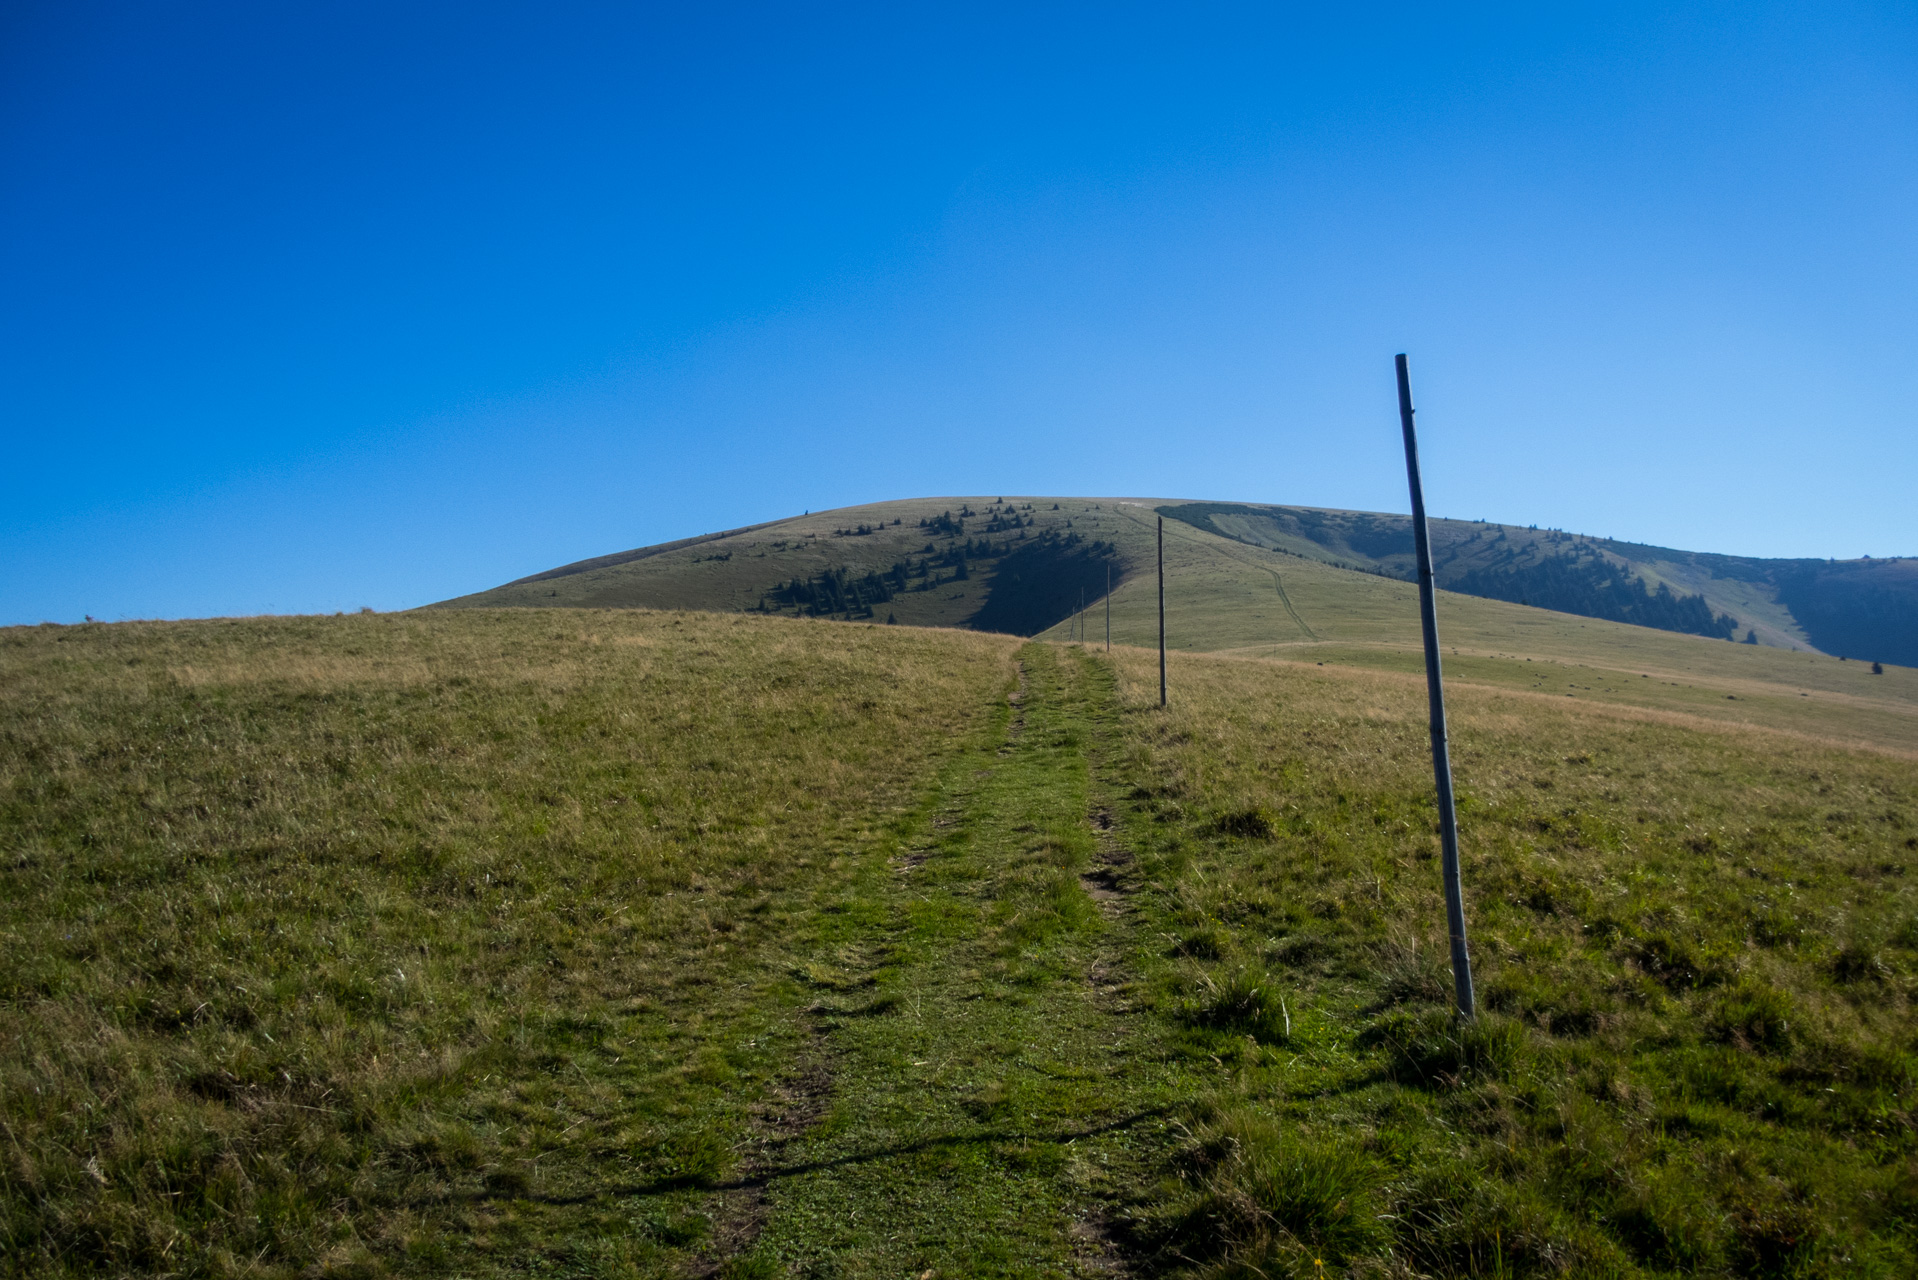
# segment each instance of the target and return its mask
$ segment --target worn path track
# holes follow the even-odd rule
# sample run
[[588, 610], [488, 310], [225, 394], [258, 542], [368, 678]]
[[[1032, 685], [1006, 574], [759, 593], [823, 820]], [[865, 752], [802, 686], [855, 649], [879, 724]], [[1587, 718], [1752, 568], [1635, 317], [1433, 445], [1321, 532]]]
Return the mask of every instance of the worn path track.
[[1151, 1021], [1132, 1016], [1127, 960], [1136, 926], [1125, 903], [1127, 861], [1112, 833], [1097, 762], [1113, 700], [1107, 667], [1084, 651], [1034, 645], [1021, 652], [1020, 676], [991, 740], [950, 764], [922, 823], [884, 866], [875, 864], [849, 895], [843, 943], [811, 974], [819, 995], [810, 1012], [830, 1064], [832, 1099], [808, 1131], [779, 1142], [775, 1158], [753, 1172], [756, 1235], [729, 1267], [734, 1273], [854, 1276], [1082, 1276], [1121, 1273], [1125, 1265], [1105, 1226], [1112, 1198], [1144, 1158], [1167, 1141], [1166, 1105]]

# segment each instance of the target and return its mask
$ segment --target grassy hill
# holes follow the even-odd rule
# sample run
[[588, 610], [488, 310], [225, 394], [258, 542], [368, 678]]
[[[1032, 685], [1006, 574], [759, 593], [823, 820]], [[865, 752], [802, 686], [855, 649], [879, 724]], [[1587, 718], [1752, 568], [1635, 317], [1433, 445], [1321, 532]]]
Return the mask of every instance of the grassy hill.
[[901, 625], [965, 626], [1011, 634], [1034, 634], [1106, 589], [1108, 569], [1115, 584], [1151, 563], [1138, 519], [1120, 519], [1115, 500], [974, 497], [922, 499], [839, 509], [580, 562], [434, 607], [560, 606], [686, 608], [882, 621], [891, 616]]
[[[1399, 577], [1403, 517], [1317, 512], [1316, 540], [1273, 530], [1300, 509], [1164, 503], [1154, 499], [929, 498], [837, 510], [583, 562], [435, 607], [533, 606], [685, 608], [974, 628], [1060, 640], [1078, 636], [1077, 607], [1085, 601], [1090, 636], [1103, 639], [1108, 574], [1114, 637], [1122, 644], [1156, 645], [1155, 538], [1160, 511], [1167, 512], [1168, 643], [1175, 648], [1407, 672], [1422, 671], [1415, 586]], [[1510, 689], [1590, 699], [1712, 720], [1789, 727], [1831, 739], [1918, 747], [1918, 670], [1894, 665], [1873, 676], [1869, 664], [1813, 652], [1781, 630], [1795, 624], [1773, 604], [1780, 643], [1749, 645], [1447, 591], [1441, 595], [1441, 627], [1454, 677]], [[1439, 520], [1433, 528], [1445, 574], [1467, 561], [1480, 573], [1487, 563], [1476, 547], [1499, 542], [1494, 527]], [[1512, 530], [1505, 537], [1536, 549], [1562, 536]], [[1710, 610], [1747, 606], [1729, 600], [1722, 582]], [[1918, 568], [1918, 562], [1882, 562], [1888, 573]]]
[[[1493, 653], [1455, 658], [1452, 703], [1469, 917], [1485, 1015], [1469, 1029], [1448, 1022], [1422, 683], [1400, 660], [1405, 584], [1285, 557], [1284, 596], [1250, 547], [1227, 575], [1200, 529], [1168, 526], [1179, 624], [1216, 651], [1171, 654], [1172, 708], [1158, 709], [1156, 654], [947, 629], [684, 611], [463, 609], [381, 616], [4, 629], [0, 640], [0, 1270], [12, 1275], [324, 1276], [1907, 1275], [1918, 1269], [1917, 783], [1901, 674], [1447, 595], [1443, 623], [1461, 642], [1530, 620], [1529, 642], [1578, 688], [1524, 687]], [[1734, 723], [1681, 680], [1591, 673], [1600, 649], [1619, 659], [1804, 663], [1808, 697], [1787, 699], [1762, 665], [1720, 673], [1777, 700]], [[1114, 598], [1115, 630], [1138, 630], [1144, 581]]]
[[[1406, 516], [1243, 504], [1004, 496], [913, 500], [842, 509], [582, 561], [444, 604], [451, 606], [676, 607], [895, 620], [907, 625], [955, 625], [1028, 636], [1046, 629], [1107, 589], [1153, 566], [1152, 524], [1159, 513], [1210, 536], [1190, 545], [1206, 565], [1230, 561], [1234, 544], [1277, 556], [1258, 561], [1284, 575], [1303, 561], [1364, 575], [1413, 580], [1410, 525]], [[1436, 520], [1431, 528], [1439, 584], [1454, 592], [1610, 621], [1784, 649], [1918, 666], [1918, 560], [1764, 560], [1704, 554], [1482, 522]], [[1353, 578], [1332, 578], [1348, 585], [1360, 615], [1367, 588]], [[1321, 599], [1322, 621], [1342, 613], [1337, 600]]]

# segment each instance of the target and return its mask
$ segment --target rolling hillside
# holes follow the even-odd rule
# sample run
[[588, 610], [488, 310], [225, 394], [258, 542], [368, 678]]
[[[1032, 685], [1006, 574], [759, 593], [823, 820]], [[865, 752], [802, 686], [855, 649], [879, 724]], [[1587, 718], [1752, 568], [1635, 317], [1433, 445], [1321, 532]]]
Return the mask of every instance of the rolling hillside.
[[[1621, 622], [1778, 647], [1918, 666], [1918, 559], [1842, 561], [1750, 558], [1695, 552], [1484, 521], [1433, 520], [1431, 524], [1436, 580], [1449, 590]], [[1221, 503], [1185, 503], [1163, 507], [1164, 513], [1228, 538], [1321, 562], [1414, 580], [1413, 549], [1409, 517], [1294, 507]]]
[[[1870, 664], [1817, 653], [1734, 643], [1441, 591], [1439, 621], [1448, 680], [1711, 721], [1789, 728], [1832, 740], [1893, 745], [1918, 752], [1918, 669], [1893, 665], [1874, 675]], [[1178, 649], [1418, 675], [1424, 670], [1415, 585], [1392, 577], [1237, 544], [1182, 522], [1166, 521], [1167, 644]], [[1145, 647], [1157, 644], [1157, 596], [1150, 571], [1128, 578], [1111, 596], [1111, 633], [1116, 644]], [[1104, 640], [1104, 607], [1089, 607], [1083, 630], [1094, 643]], [[1065, 619], [1039, 636], [1056, 642], [1078, 636], [1077, 618]]]
[[[918, 499], [827, 511], [590, 559], [452, 601], [442, 606], [678, 607], [954, 626], [1021, 635], [1037, 634], [1151, 566], [1153, 516], [1160, 514], [1210, 536], [1189, 548], [1207, 565], [1220, 566], [1256, 547], [1263, 568], [1285, 575], [1310, 564], [1340, 571], [1353, 609], [1369, 590], [1358, 576], [1412, 581], [1410, 524], [1404, 516], [1237, 503], [1004, 496]], [[1432, 530], [1439, 583], [1451, 592], [1594, 619], [1764, 647], [1918, 666], [1918, 560], [1770, 560], [1707, 554], [1478, 521], [1434, 520]], [[1320, 599], [1320, 620], [1335, 627], [1349, 602]]]
[[1107, 587], [1150, 565], [1150, 540], [1135, 506], [1124, 516], [1117, 500], [972, 497], [897, 501], [829, 511], [580, 562], [447, 602], [438, 607], [556, 606], [689, 608], [882, 621], [892, 618], [902, 625], [955, 626], [1012, 634], [1034, 635]]

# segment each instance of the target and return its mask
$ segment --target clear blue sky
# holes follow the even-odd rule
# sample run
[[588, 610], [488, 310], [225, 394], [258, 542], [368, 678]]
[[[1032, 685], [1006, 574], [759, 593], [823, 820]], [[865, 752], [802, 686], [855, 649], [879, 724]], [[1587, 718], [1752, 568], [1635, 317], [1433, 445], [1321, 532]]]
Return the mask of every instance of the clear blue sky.
[[14, 0], [0, 19], [0, 622], [407, 607], [594, 554], [826, 506], [935, 493], [1150, 494], [1405, 510], [1390, 357], [1411, 352], [1432, 510], [1727, 552], [1844, 557], [1917, 553], [1918, 20], [1911, 5], [1517, 6], [1458, 14], [1340, 6], [929, 7], [123, 3]]

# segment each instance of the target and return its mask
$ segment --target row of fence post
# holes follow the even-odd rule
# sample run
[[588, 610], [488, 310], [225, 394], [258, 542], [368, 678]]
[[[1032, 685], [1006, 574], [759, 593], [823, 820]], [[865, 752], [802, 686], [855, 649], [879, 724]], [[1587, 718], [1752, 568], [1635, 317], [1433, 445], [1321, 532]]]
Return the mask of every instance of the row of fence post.
[[[1421, 625], [1427, 682], [1429, 731], [1438, 813], [1443, 886], [1457, 1016], [1468, 1021], [1475, 1016], [1475, 998], [1464, 915], [1459, 846], [1436, 615], [1435, 588], [1427, 518], [1423, 496], [1407, 356], [1401, 353], [1395, 359], [1399, 409], [1411, 503]], [[1160, 708], [1168, 707], [1165, 608], [1164, 516], [1157, 519], [1156, 547]], [[1111, 582], [1108, 564], [1105, 603], [1107, 652], [1111, 646]], [[1083, 590], [1076, 624], [1078, 637], [1085, 641]]]

